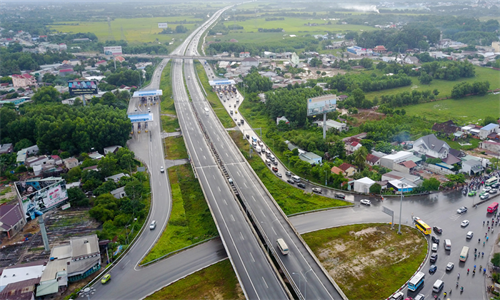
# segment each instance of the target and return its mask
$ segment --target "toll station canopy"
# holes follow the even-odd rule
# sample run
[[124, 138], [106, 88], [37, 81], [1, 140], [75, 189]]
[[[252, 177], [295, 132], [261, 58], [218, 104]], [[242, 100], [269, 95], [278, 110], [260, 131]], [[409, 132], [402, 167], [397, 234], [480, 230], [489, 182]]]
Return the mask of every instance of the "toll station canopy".
[[128, 114], [128, 116], [132, 123], [145, 122], [149, 122], [153, 121], [153, 115], [149, 113], [139, 113], [137, 114]]
[[162, 90], [146, 90], [144, 91], [138, 91], [134, 92], [133, 97], [140, 97], [157, 96], [161, 96], [162, 94]]
[[208, 82], [211, 86], [226, 85], [234, 85], [235, 83], [235, 81], [233, 80], [212, 80]]

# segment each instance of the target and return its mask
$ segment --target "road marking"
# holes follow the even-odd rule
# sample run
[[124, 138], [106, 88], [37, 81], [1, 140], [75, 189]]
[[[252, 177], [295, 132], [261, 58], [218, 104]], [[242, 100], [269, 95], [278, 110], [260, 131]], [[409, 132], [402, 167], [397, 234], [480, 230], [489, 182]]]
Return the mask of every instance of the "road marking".
[[218, 185], [218, 189], [220, 193], [221, 191], [221, 189]]
[[249, 253], [252, 261], [253, 262], [255, 263], [255, 260], [251, 252]]
[[268, 286], [264, 278], [262, 277], [261, 277], [266, 287], [267, 289], [268, 287]]
[[256, 202], [256, 198], [255, 200], [254, 196], [252, 196], [253, 201]]
[[277, 235], [276, 231], [275, 230], [273, 226], [272, 229], [275, 235]]
[[235, 221], [235, 219], [233, 215], [231, 213], [231, 218], [234, 223]]
[[262, 208], [261, 211], [261, 212], [263, 216], [266, 216]]
[[224, 202], [227, 206], [227, 203], [225, 199], [223, 199]]
[[240, 230], [240, 234], [241, 240], [245, 240], [245, 239], [241, 231]]
[[245, 181], [244, 183], [245, 187], [248, 188], [248, 187]]

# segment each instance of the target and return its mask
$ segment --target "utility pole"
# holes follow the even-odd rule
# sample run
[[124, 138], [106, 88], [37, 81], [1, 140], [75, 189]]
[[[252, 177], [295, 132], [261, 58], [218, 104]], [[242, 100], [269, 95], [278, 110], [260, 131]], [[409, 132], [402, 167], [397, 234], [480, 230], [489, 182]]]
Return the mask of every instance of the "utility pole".
[[398, 234], [401, 234], [401, 227], [402, 211], [402, 206], [403, 194], [404, 186], [406, 186], [405, 182], [400, 184], [401, 188], [401, 191], [400, 206], [399, 223]]

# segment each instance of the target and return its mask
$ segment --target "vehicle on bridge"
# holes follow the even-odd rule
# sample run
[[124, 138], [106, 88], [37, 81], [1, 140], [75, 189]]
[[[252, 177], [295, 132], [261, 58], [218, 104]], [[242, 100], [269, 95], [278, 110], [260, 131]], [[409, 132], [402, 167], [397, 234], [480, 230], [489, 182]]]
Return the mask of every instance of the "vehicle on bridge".
[[287, 255], [289, 253], [289, 249], [287, 245], [283, 239], [282, 238], [278, 238], [280, 239], [277, 239], [277, 245], [279, 249], [283, 255]]
[[431, 227], [424, 222], [420, 219], [414, 221], [415, 223], [415, 227], [421, 231], [426, 235], [432, 234], [431, 233]]

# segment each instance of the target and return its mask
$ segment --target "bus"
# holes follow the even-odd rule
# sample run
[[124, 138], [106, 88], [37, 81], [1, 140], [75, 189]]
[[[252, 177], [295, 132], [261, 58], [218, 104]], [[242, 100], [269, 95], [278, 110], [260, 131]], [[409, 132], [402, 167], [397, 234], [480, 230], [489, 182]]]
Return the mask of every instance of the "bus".
[[415, 220], [415, 227], [421, 231], [425, 234], [427, 235], [431, 234], [431, 227], [429, 226], [424, 222], [420, 219], [416, 219], [418, 220]]
[[466, 261], [468, 257], [469, 247], [465, 246], [462, 249], [460, 256], [460, 260], [461, 262], [465, 262]]
[[425, 273], [421, 272], [418, 272], [413, 278], [412, 277], [408, 283], [408, 289], [411, 291], [416, 291], [424, 282], [425, 277]]
[[491, 177], [491, 178], [486, 180], [485, 184], [486, 186], [490, 186], [495, 184], [498, 183], [498, 178], [496, 177]]
[[277, 239], [277, 243], [278, 247], [282, 253], [283, 255], [287, 255], [289, 251], [288, 247], [284, 240], [282, 238], [278, 238], [280, 239]]

